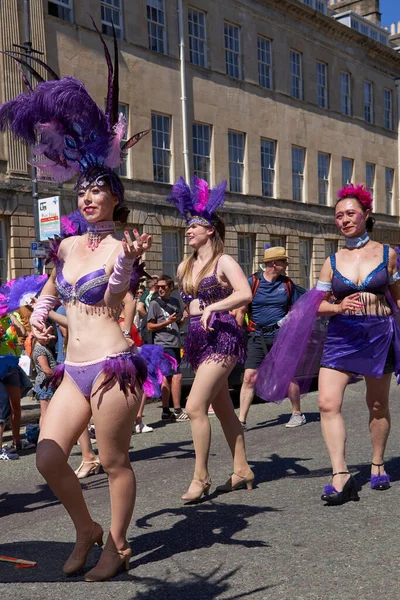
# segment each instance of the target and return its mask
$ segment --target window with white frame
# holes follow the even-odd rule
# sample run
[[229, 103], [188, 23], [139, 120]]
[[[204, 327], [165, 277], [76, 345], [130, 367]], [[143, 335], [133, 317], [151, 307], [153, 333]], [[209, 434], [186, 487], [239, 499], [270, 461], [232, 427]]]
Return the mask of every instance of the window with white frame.
[[327, 257], [331, 255], [336, 253], [338, 248], [338, 244], [337, 240], [325, 240], [325, 256]]
[[72, 8], [73, 10], [72, 0], [48, 0], [48, 14], [52, 16], [56, 17], [69, 22], [73, 22], [73, 13]]
[[211, 126], [206, 124], [193, 123], [192, 129], [193, 139], [193, 151], [194, 173], [196, 176], [205, 180], [210, 184], [210, 163], [211, 141]]
[[390, 215], [393, 214], [393, 194], [394, 174], [394, 170], [390, 168], [385, 168], [385, 186], [386, 208], [386, 214]]
[[171, 149], [171, 117], [167, 115], [157, 114], [152, 113], [152, 144], [153, 166], [153, 171], [154, 181], [161, 182], [170, 183]]
[[166, 39], [165, 16], [164, 0], [147, 0], [147, 10], [148, 32], [148, 43], [150, 49], [156, 52], [164, 54], [166, 53]]
[[226, 74], [236, 78], [241, 78], [241, 70], [240, 29], [239, 27], [228, 22], [224, 22], [224, 35], [225, 47], [226, 69]]
[[191, 63], [203, 67], [207, 67], [207, 56], [206, 33], [206, 15], [204, 12], [189, 6], [188, 11], [188, 21], [189, 43], [189, 59]]
[[114, 26], [117, 39], [123, 39], [122, 3], [122, 0], [101, 0], [101, 11], [102, 33], [108, 35], [113, 36], [113, 24]]
[[329, 154], [318, 152], [318, 201], [320, 205], [328, 205], [329, 195], [329, 185], [330, 163], [330, 156]]
[[317, 87], [317, 102], [319, 107], [324, 108], [328, 108], [328, 65], [325, 63], [317, 61], [316, 65]]
[[272, 44], [271, 40], [266, 38], [262, 36], [257, 36], [258, 52], [258, 66], [259, 82], [260, 86], [268, 89], [272, 89]]
[[375, 173], [375, 165], [371, 163], [366, 163], [366, 187], [370, 193], [374, 196]]
[[291, 51], [290, 54], [290, 61], [291, 83], [291, 96], [296, 99], [302, 100], [303, 96], [303, 85], [302, 62], [302, 56], [299, 52]]
[[[118, 104], [118, 112], [123, 114], [126, 122], [126, 132], [124, 137], [120, 142], [126, 142], [128, 138], [129, 126], [129, 106], [125, 104]], [[129, 167], [128, 152], [123, 158], [121, 163], [119, 167], [115, 169], [116, 173], [121, 177], [129, 177]]]
[[248, 278], [253, 273], [254, 267], [254, 251], [255, 243], [254, 236], [250, 234], [238, 234], [238, 262], [241, 267]]
[[373, 123], [374, 119], [373, 95], [373, 86], [371, 82], [364, 80], [364, 120], [368, 123]]
[[351, 116], [351, 78], [349, 73], [345, 72], [341, 72], [340, 78], [341, 84], [341, 110], [342, 114], [347, 116]]
[[183, 240], [182, 231], [176, 230], [166, 230], [162, 230], [162, 265], [163, 263], [162, 271], [173, 279], [175, 278], [178, 267], [182, 260], [183, 250]]
[[0, 220], [0, 284], [6, 283], [7, 279], [7, 259], [8, 255], [7, 246], [7, 235], [6, 224], [4, 220]]
[[278, 247], [276, 246], [282, 247], [286, 247], [286, 236], [281, 236], [271, 235], [270, 238], [270, 245], [273, 247]]
[[275, 180], [275, 170], [276, 148], [276, 141], [268, 139], [261, 138], [261, 166], [262, 188], [262, 196], [274, 198], [275, 194], [274, 186]]
[[353, 159], [342, 157], [342, 186], [344, 186], [348, 185], [352, 183], [353, 175], [354, 162]]
[[305, 156], [305, 149], [297, 146], [292, 146], [292, 191], [293, 199], [300, 202], [304, 202], [304, 178]]
[[312, 255], [312, 240], [307, 238], [299, 238], [299, 280], [300, 285], [306, 289], [309, 289], [311, 286], [311, 277]]
[[229, 171], [229, 187], [230, 191], [235, 192], [242, 193], [243, 191], [244, 158], [245, 142], [245, 134], [243, 133], [233, 131], [229, 131], [228, 136]]
[[388, 89], [384, 89], [384, 127], [391, 130], [393, 129], [393, 110], [392, 91]]

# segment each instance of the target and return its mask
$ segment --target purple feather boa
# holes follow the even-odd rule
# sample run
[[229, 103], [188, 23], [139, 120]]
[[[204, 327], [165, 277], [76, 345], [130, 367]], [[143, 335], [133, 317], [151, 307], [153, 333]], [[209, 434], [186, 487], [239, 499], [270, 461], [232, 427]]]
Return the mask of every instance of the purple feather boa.
[[150, 345], [144, 345], [138, 348], [141, 357], [144, 359], [147, 365], [148, 375], [146, 381], [144, 382], [143, 389], [148, 397], [158, 398], [161, 397], [161, 385], [164, 377], [169, 376], [171, 369], [176, 370], [177, 368], [177, 361], [172, 357], [164, 353], [162, 346]]
[[103, 370], [104, 380], [100, 385], [93, 393], [95, 394], [104, 389], [105, 390], [117, 380], [120, 390], [126, 394], [128, 390], [134, 395], [138, 383], [142, 387], [147, 377], [147, 367], [145, 362], [142, 357], [138, 354], [132, 352], [128, 354], [123, 354], [113, 357], [108, 357]]

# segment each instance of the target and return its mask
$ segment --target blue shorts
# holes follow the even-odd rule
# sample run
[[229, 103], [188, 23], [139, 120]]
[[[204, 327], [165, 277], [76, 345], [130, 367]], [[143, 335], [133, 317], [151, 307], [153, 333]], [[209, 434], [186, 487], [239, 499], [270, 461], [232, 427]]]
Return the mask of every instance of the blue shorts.
[[9, 396], [7, 391], [6, 386], [15, 387], [20, 387], [20, 379], [19, 375], [18, 368], [9, 368], [8, 372], [0, 381], [0, 424], [6, 423], [9, 419], [11, 414], [11, 410]]
[[41, 389], [40, 384], [35, 384], [35, 388], [36, 400], [40, 401], [41, 400], [49, 400], [51, 399], [53, 395], [53, 391], [48, 389], [42, 388]]

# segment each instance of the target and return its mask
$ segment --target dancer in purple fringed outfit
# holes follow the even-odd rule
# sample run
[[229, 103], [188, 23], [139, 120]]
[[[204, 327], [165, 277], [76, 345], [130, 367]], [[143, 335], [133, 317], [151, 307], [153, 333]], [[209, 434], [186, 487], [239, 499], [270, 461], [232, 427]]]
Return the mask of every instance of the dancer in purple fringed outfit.
[[[134, 240], [126, 230], [122, 243], [114, 237], [115, 221], [126, 222], [129, 211], [124, 204], [124, 191], [121, 181], [112, 169], [121, 163], [122, 153], [142, 137], [140, 133], [120, 147], [126, 128], [122, 115], [118, 115], [118, 64], [113, 67], [103, 40], [108, 61], [110, 86], [105, 114], [95, 103], [81, 82], [71, 77], [44, 82], [0, 107], [0, 125], [2, 129], [9, 127], [16, 137], [31, 144], [38, 140], [36, 165], [40, 174], [60, 182], [78, 174], [78, 214], [64, 221], [64, 228], [73, 233], [83, 225], [88, 232], [63, 239], [55, 256], [55, 268], [35, 306], [31, 319], [32, 331], [38, 340], [47, 340], [51, 329], [46, 327], [46, 318], [49, 312], [61, 299], [66, 308], [69, 334], [65, 365], [54, 374], [61, 382], [51, 401], [42, 426], [37, 451], [37, 467], [67, 510], [76, 528], [76, 544], [63, 569], [67, 576], [76, 573], [85, 565], [89, 552], [95, 544], [102, 545], [103, 529], [92, 518], [85, 503], [79, 481], [67, 461], [72, 448], [93, 414], [101, 463], [109, 478], [111, 502], [111, 527], [104, 549], [96, 566], [85, 575], [86, 581], [101, 581], [113, 577], [122, 565], [127, 569], [132, 552], [126, 537], [135, 501], [136, 485], [128, 454], [132, 428], [138, 411], [142, 385], [147, 376], [146, 354], [157, 380], [162, 379], [162, 348], [156, 357], [146, 348], [142, 356], [132, 351], [118, 324], [121, 301], [129, 288], [133, 290], [144, 270], [137, 260], [151, 245], [151, 237], [134, 231]], [[151, 394], [151, 381], [145, 391]]]
[[225, 225], [214, 211], [224, 202], [226, 181], [210, 191], [206, 181], [194, 177], [191, 189], [182, 178], [175, 184], [169, 199], [178, 209], [187, 223], [188, 242], [193, 251], [190, 257], [179, 265], [178, 276], [182, 299], [190, 314], [190, 323], [185, 342], [185, 354], [196, 374], [186, 406], [186, 410], [191, 422], [196, 459], [193, 479], [187, 491], [181, 498], [186, 502], [195, 502], [210, 491], [211, 481], [208, 470], [208, 461], [211, 433], [207, 412], [211, 403], [221, 424], [233, 457], [233, 474], [224, 485], [217, 488], [218, 492], [229, 492], [244, 486], [252, 488], [254, 476], [247, 462], [242, 427], [234, 411], [228, 388], [228, 376], [238, 361], [245, 362], [245, 344], [242, 330], [229, 312], [251, 301], [251, 291], [242, 269], [231, 257], [223, 253]]
[[[324, 263], [316, 288], [305, 294], [294, 306], [279, 334], [271, 352], [261, 365], [257, 385], [257, 393], [266, 400], [279, 401], [284, 397], [291, 379], [312, 371], [313, 360], [318, 354], [318, 332], [314, 327], [316, 315], [330, 318], [323, 351], [319, 380], [319, 402], [322, 432], [331, 459], [333, 470], [332, 485], [326, 485], [321, 499], [331, 505], [359, 499], [355, 481], [348, 471], [345, 456], [346, 431], [341, 411], [345, 389], [353, 374], [362, 374], [366, 381], [366, 400], [369, 411], [369, 425], [372, 445], [371, 486], [372, 490], [387, 490], [390, 486], [390, 478], [384, 467], [384, 454], [390, 428], [389, 391], [392, 373], [400, 375], [400, 331], [399, 324], [400, 287], [396, 251], [369, 238], [374, 222], [372, 215], [372, 196], [363, 186], [350, 185], [339, 191], [335, 211], [336, 226], [345, 239], [345, 248], [330, 256]], [[276, 376], [286, 355], [286, 367], [284, 376]]]

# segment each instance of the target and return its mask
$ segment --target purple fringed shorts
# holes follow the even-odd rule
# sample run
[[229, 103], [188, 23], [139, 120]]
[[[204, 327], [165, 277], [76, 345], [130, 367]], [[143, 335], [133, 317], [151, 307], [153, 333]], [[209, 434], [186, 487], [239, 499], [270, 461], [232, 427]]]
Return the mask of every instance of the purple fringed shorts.
[[213, 313], [210, 324], [214, 331], [205, 331], [201, 326], [200, 322], [201, 316], [190, 317], [189, 329], [186, 335], [184, 347], [184, 355], [195, 372], [203, 361], [211, 360], [217, 362], [230, 363], [235, 362], [244, 363], [246, 358], [246, 345], [243, 331], [233, 316], [226, 312]]

